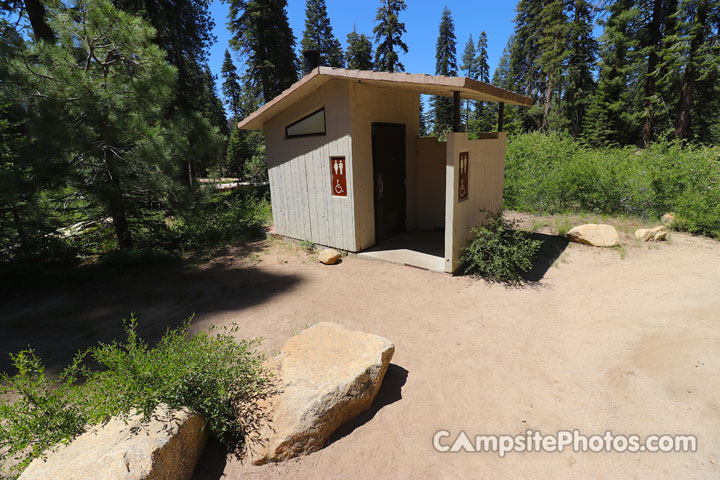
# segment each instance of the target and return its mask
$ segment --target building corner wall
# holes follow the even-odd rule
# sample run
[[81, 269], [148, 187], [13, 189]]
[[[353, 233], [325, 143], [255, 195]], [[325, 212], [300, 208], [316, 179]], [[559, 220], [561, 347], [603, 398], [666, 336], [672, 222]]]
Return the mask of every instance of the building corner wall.
[[[496, 138], [489, 138], [478, 140], [468, 140], [466, 132], [448, 134], [447, 143], [446, 176], [445, 272], [454, 273], [461, 265], [462, 251], [472, 238], [472, 227], [485, 222], [489, 215], [500, 212], [502, 208], [506, 146], [507, 138], [505, 132], [499, 132]], [[468, 169], [468, 198], [461, 202], [458, 200], [459, 156], [460, 152], [469, 152]]]

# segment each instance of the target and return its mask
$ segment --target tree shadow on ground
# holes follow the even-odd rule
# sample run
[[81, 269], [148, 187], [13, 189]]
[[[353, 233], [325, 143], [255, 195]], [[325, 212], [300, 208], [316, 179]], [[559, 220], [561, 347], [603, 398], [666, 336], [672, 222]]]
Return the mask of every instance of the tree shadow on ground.
[[239, 257], [248, 256], [263, 248], [261, 241], [253, 245], [216, 252], [211, 261], [190, 262], [183, 261], [121, 269], [79, 272], [52, 283], [44, 282], [4, 290], [0, 304], [0, 371], [14, 373], [8, 354], [30, 347], [36, 351], [50, 372], [55, 372], [67, 365], [77, 351], [97, 344], [126, 338], [122, 322], [133, 313], [139, 318], [138, 334], [150, 344], [154, 344], [168, 328], [177, 327], [193, 315], [201, 316], [214, 312], [244, 309], [264, 302], [292, 288], [301, 280], [299, 276], [271, 273], [258, 269], [251, 261], [238, 261]]
[[542, 244], [540, 249], [534, 260], [532, 269], [522, 275], [523, 282], [536, 283], [541, 281], [549, 270], [562, 254], [568, 246], [569, 242], [566, 237], [562, 236], [539, 233], [530, 233], [530, 238], [534, 240], [540, 240]]

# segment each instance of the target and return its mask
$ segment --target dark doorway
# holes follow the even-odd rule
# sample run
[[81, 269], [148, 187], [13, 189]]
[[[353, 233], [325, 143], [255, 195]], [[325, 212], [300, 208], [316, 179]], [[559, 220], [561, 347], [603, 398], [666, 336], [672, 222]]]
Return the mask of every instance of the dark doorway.
[[375, 236], [376, 244], [402, 233], [406, 230], [405, 220], [406, 216], [406, 161], [405, 124], [373, 123], [372, 128], [373, 173], [374, 189]]

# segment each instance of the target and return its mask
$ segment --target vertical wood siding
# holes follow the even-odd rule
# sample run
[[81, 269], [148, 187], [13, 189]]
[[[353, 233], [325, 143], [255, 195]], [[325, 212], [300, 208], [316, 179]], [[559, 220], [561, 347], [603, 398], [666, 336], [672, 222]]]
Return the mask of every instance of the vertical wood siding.
[[[357, 251], [353, 210], [353, 164], [350, 131], [350, 86], [346, 81], [332, 81], [326, 83], [322, 87], [269, 121], [264, 125], [274, 226], [277, 233], [288, 237], [346, 250]], [[325, 109], [327, 135], [285, 139], [285, 126], [321, 107]], [[334, 197], [331, 191], [330, 156], [344, 156], [346, 160], [348, 197]]]
[[[488, 214], [499, 212], [502, 207], [506, 145], [506, 133], [500, 132], [497, 139], [467, 140], [467, 133], [448, 133], [446, 175], [446, 219], [445, 244], [446, 272], [453, 272], [459, 267], [462, 250], [472, 238], [472, 227], [486, 221]], [[459, 152], [469, 151], [468, 199], [462, 202], [458, 202], [457, 186], [458, 182], [458, 162]]]

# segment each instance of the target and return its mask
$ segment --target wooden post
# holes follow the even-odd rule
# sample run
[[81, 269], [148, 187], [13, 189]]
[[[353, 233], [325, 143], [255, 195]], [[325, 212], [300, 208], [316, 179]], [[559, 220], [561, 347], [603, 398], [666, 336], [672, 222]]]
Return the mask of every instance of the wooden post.
[[504, 123], [504, 106], [505, 106], [504, 102], [500, 102], [499, 105], [498, 126], [498, 132], [502, 132], [503, 131]]
[[453, 94], [453, 132], [461, 132], [460, 105], [461, 100], [460, 99], [460, 91], [454, 91]]

